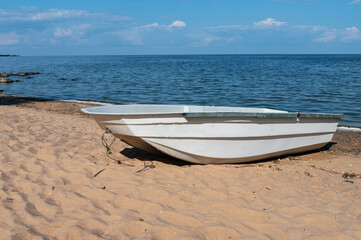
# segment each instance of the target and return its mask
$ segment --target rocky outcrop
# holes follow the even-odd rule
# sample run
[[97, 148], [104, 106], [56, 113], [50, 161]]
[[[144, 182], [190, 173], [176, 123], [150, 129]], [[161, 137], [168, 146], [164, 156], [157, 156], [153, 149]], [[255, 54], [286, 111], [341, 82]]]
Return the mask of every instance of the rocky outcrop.
[[19, 72], [18, 71], [17, 76], [23, 76], [34, 75], [39, 74], [39, 72]]
[[0, 83], [11, 83], [15, 81], [7, 78], [0, 78]]
[[38, 72], [19, 72], [16, 74], [9, 72], [11, 73], [2, 72], [0, 75], [0, 77], [7, 78], [5, 77], [14, 76], [22, 76], [35, 75], [40, 73]]
[[[14, 82], [14, 81], [14, 80], [10, 79], [7, 78], [10, 76], [22, 76], [35, 75], [40, 73], [38, 72], [19, 72], [15, 74], [10, 72], [10, 73], [9, 73], [4, 72], [0, 73], [0, 83], [10, 83]], [[16, 82], [19, 82], [19, 80], [18, 80], [15, 81]]]
[[5, 78], [9, 76], [13, 76], [9, 74], [13, 74], [11, 73], [2, 72], [0, 75], [1, 77]]

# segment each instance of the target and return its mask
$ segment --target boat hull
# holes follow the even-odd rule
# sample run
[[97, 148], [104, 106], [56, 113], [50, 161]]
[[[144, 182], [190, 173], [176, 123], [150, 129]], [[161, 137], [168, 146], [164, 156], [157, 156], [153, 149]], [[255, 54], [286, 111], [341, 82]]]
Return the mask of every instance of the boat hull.
[[322, 117], [314, 115], [305, 115], [303, 119], [299, 114], [293, 115], [285, 115], [281, 113], [270, 115], [255, 115], [260, 117], [256, 117], [245, 114], [238, 116], [234, 114], [214, 114], [191, 114], [187, 111], [178, 113], [128, 114], [103, 114], [99, 113], [91, 115], [103, 129], [107, 129], [115, 136], [131, 145], [151, 153], [164, 153], [173, 157], [194, 163], [205, 164], [237, 163], [246, 162], [299, 153], [318, 149], [331, 141], [339, 120], [337, 116]]

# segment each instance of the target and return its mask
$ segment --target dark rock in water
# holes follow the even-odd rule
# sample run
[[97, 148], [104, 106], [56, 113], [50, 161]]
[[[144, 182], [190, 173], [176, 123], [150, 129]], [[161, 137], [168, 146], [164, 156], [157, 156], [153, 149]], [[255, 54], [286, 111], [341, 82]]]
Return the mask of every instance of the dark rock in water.
[[40, 73], [38, 72], [18, 72], [17, 74], [11, 73], [2, 72], [0, 75], [0, 77], [7, 78], [5, 77], [12, 76], [22, 76], [35, 75]]
[[26, 77], [28, 75], [35, 75], [40, 73], [38, 72], [25, 72]]
[[15, 82], [20, 82], [20, 80], [15, 80]]
[[4, 78], [0, 78], [0, 83], [11, 83], [15, 81], [10, 79]]
[[1, 90], [0, 88], [0, 93], [3, 92], [2, 88]]
[[68, 80], [65, 78], [60, 78], [60, 80]]

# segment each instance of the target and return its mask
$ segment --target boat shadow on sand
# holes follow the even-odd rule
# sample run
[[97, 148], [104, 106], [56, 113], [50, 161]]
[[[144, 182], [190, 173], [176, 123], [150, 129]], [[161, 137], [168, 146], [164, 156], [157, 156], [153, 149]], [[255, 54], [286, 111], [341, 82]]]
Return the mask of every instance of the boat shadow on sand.
[[[204, 164], [199, 164], [187, 162], [167, 155], [157, 155], [150, 153], [144, 151], [135, 147], [131, 147], [129, 148], [125, 148], [121, 151], [119, 153], [128, 158], [134, 160], [134, 159], [142, 161], [156, 161], [161, 162], [165, 164], [173, 165], [183, 167], [181, 166], [200, 165]], [[335, 145], [338, 143], [334, 142], [330, 142], [326, 144], [326, 145], [319, 149], [290, 155], [284, 155], [277, 157], [270, 158], [259, 160], [241, 163], [221, 164], [216, 165], [243, 165], [266, 162], [270, 162], [282, 159], [287, 158], [297, 159], [297, 157], [304, 156], [310, 154], [321, 152], [328, 151]]]
[[157, 155], [150, 153], [144, 151], [135, 147], [131, 147], [129, 148], [125, 148], [119, 153], [126, 157], [130, 159], [136, 159], [142, 161], [156, 161], [171, 165], [180, 166], [194, 165], [194, 163], [192, 163], [177, 159], [167, 155]]

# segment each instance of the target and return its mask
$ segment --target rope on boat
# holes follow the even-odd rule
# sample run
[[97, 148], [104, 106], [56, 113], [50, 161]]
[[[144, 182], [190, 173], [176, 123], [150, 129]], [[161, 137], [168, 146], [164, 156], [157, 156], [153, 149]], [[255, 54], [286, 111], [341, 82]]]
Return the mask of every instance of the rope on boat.
[[[110, 156], [112, 153], [111, 149], [110, 148], [115, 141], [115, 138], [111, 133], [109, 129], [107, 129], [102, 135], [101, 139], [102, 141], [103, 146], [106, 148], [106, 154], [108, 158], [112, 159], [115, 163], [120, 164], [122, 164], [131, 167], [135, 167], [135, 165], [124, 163], [124, 161], [116, 159]], [[109, 145], [105, 137], [106, 134], [109, 134], [113, 136], [113, 138]]]
[[147, 165], [145, 160], [144, 162], [144, 167], [141, 169], [137, 171], [136, 172], [136, 173], [140, 173], [148, 169], [154, 169], [155, 167], [155, 165], [154, 165], [152, 160], [148, 160], [150, 161], [150, 164]]
[[[135, 165], [124, 163], [125, 162], [114, 158], [110, 156], [112, 153], [111, 149], [110, 148], [115, 141], [117, 139], [110, 133], [112, 132], [108, 129], [105, 129], [107, 130], [103, 133], [101, 138], [103, 146], [106, 148], [106, 154], [108, 158], [112, 159], [115, 163], [120, 164], [127, 165], [125, 166], [135, 167]], [[140, 173], [147, 170], [148, 169], [154, 169], [155, 167], [155, 166], [152, 160], [149, 160], [150, 164], [147, 164], [145, 160], [144, 163], [144, 167], [136, 172], [136, 173]], [[110, 134], [113, 138], [111, 142], [109, 144], [107, 141], [105, 137], [106, 134]], [[103, 169], [94, 176], [94, 177], [104, 170], [106, 169]]]

